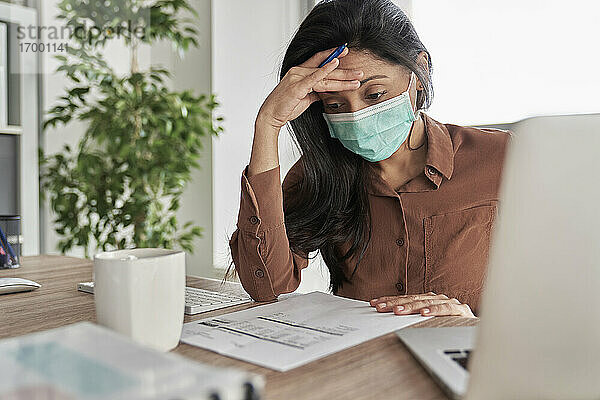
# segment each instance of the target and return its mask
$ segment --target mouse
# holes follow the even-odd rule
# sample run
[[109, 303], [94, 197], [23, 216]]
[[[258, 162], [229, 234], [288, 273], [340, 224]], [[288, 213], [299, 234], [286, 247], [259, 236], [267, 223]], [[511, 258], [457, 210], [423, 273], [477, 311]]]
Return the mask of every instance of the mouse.
[[33, 281], [25, 279], [19, 278], [0, 278], [0, 294], [5, 294], [22, 292], [31, 291], [39, 288], [41, 285]]

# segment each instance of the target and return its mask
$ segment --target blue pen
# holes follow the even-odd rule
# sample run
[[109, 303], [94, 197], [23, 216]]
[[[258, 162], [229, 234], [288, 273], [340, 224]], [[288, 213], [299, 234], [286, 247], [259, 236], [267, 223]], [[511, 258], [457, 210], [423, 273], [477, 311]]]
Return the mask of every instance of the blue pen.
[[320, 68], [332, 60], [336, 57], [340, 55], [346, 47], [348, 43], [344, 43], [344, 44], [338, 47], [319, 65], [319, 69]]
[[0, 227], [0, 244], [2, 244], [5, 249], [5, 250], [11, 258], [16, 260], [16, 255], [13, 250], [4, 233]]

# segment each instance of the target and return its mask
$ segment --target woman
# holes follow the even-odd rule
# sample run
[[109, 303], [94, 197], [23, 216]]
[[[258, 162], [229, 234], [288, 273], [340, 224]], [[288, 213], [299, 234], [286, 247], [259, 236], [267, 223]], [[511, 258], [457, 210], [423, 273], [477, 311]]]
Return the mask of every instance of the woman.
[[[441, 124], [422, 112], [431, 104], [433, 92], [431, 81], [432, 59], [405, 14], [389, 0], [335, 0], [319, 2], [305, 19], [287, 49], [278, 84], [265, 100], [257, 115], [250, 163], [242, 174], [242, 189], [238, 223], [230, 242], [235, 268], [245, 289], [255, 300], [266, 301], [298, 288], [302, 269], [308, 265], [308, 253], [319, 250], [330, 272], [333, 293], [370, 302], [377, 311], [405, 314], [474, 316], [472, 310], [477, 310], [485, 273], [491, 228], [496, 214], [500, 173], [509, 132]], [[289, 121], [302, 155], [280, 184], [278, 141], [280, 130]], [[347, 48], [327, 65], [317, 68], [338, 45], [348, 42]]]

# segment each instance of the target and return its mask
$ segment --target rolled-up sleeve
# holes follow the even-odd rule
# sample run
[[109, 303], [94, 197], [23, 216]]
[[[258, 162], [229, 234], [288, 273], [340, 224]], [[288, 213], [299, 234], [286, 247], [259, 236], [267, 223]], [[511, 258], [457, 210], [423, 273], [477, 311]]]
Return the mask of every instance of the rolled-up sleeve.
[[232, 236], [229, 242], [235, 267], [244, 288], [255, 301], [268, 301], [276, 299], [279, 294], [292, 292], [299, 286], [302, 269], [308, 265], [308, 259], [291, 252], [284, 222], [283, 199], [283, 191], [280, 179], [280, 167], [277, 167], [247, 178], [247, 166], [242, 173], [240, 205], [236, 230]]

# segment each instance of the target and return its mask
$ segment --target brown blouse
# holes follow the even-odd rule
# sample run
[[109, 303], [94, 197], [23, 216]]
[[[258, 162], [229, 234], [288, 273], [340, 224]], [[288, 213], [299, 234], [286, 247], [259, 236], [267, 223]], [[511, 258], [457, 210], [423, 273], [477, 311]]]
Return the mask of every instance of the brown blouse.
[[[376, 178], [368, 186], [372, 225], [372, 237], [365, 254], [350, 282], [345, 282], [336, 294], [365, 301], [384, 296], [433, 292], [455, 298], [477, 310], [486, 270], [491, 230], [497, 213], [499, 183], [506, 145], [511, 134], [507, 131], [442, 124], [423, 113], [428, 148], [424, 172], [407, 183], [396, 192], [381, 178]], [[309, 264], [307, 259], [291, 252], [284, 223], [283, 202], [291, 187], [302, 178], [302, 165], [298, 162], [290, 169], [281, 186], [279, 167], [248, 177], [242, 172], [241, 199], [237, 228], [229, 242], [235, 267], [245, 290], [257, 301], [273, 300], [280, 294], [294, 291], [300, 283], [301, 270]], [[348, 278], [352, 275], [356, 260], [350, 258], [346, 263], [344, 273]]]

